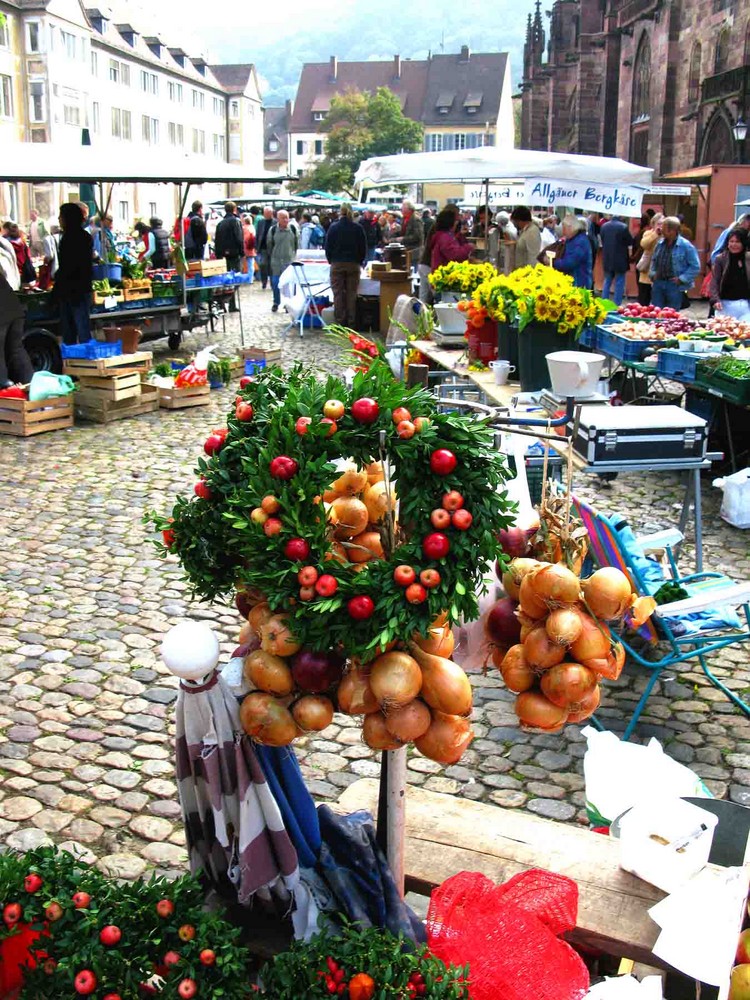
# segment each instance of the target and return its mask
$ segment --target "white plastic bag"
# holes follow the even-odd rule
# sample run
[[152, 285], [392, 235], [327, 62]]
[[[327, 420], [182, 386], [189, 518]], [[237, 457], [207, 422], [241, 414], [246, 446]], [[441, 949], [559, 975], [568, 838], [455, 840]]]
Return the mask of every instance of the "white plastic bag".
[[608, 978], [592, 987], [583, 1000], [663, 1000], [662, 981], [660, 976], [648, 976], [639, 982], [634, 976], [621, 976], [613, 978]]
[[602, 732], [588, 726], [582, 732], [588, 744], [583, 762], [587, 811], [592, 822], [598, 825], [610, 825], [612, 821], [640, 800], [664, 797], [712, 797], [700, 778], [689, 768], [667, 756], [658, 740], [652, 738], [646, 746], [622, 741], [614, 733], [607, 731]]
[[733, 526], [743, 529], [750, 529], [750, 467], [726, 477], [714, 480], [713, 485], [724, 490], [724, 494], [720, 514], [723, 519]]

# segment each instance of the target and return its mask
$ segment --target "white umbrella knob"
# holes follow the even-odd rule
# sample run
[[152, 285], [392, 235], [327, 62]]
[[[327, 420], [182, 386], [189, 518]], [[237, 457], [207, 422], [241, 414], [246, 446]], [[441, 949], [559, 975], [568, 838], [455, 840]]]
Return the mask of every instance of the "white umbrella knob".
[[220, 653], [219, 641], [215, 633], [206, 623], [187, 620], [174, 626], [165, 636], [161, 645], [161, 654], [163, 662], [174, 675], [186, 680], [197, 680], [209, 674], [218, 664]]

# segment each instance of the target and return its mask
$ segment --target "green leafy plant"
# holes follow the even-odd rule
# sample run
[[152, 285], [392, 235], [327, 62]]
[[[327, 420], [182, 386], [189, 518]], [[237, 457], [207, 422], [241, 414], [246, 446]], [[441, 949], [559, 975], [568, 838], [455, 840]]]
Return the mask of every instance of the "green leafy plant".
[[[145, 983], [155, 987], [163, 1000], [177, 1000], [181, 982], [195, 981], [199, 1000], [242, 999], [250, 995], [247, 952], [239, 945], [239, 932], [219, 915], [204, 910], [202, 888], [191, 875], [172, 881], [158, 877], [122, 884], [63, 851], [44, 846], [24, 854], [0, 853], [0, 964], [19, 939], [26, 943], [35, 964], [25, 970], [20, 1000], [71, 1000], [84, 991], [75, 989], [76, 976], [88, 970], [96, 980], [94, 997], [116, 994], [123, 1000], [143, 1000]], [[106, 945], [100, 937], [105, 926], [118, 930]]]
[[170, 362], [161, 362], [152, 367], [151, 373], [158, 376], [167, 378], [174, 376], [175, 372], [173, 371]]
[[[363, 1000], [407, 1000], [423, 996], [429, 1000], [468, 1000], [469, 969], [448, 966], [422, 949], [416, 950], [413, 943], [378, 928], [362, 929], [354, 925], [345, 925], [340, 935], [327, 931], [317, 934], [308, 942], [295, 942], [290, 950], [279, 955], [263, 967], [260, 976], [262, 986], [261, 995], [276, 1000], [315, 1000], [336, 994]], [[342, 983], [345, 988], [339, 993]]]
[[231, 379], [231, 361], [227, 358], [220, 358], [218, 361], [208, 361], [207, 372], [209, 381], [214, 382], [220, 382], [225, 385], [228, 385]]

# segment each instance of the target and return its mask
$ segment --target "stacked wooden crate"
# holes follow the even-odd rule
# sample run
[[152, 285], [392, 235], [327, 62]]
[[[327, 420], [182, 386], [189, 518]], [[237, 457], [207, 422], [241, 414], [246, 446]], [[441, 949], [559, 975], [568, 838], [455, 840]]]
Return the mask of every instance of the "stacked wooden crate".
[[158, 390], [142, 381], [142, 377], [150, 370], [153, 355], [149, 352], [137, 352], [133, 354], [94, 359], [70, 359], [64, 363], [64, 373], [77, 379], [78, 384], [75, 396], [75, 410], [77, 417], [97, 423], [106, 423], [154, 411], [159, 407]]
[[26, 437], [73, 426], [73, 405], [71, 395], [32, 402], [21, 398], [0, 397], [0, 434]]

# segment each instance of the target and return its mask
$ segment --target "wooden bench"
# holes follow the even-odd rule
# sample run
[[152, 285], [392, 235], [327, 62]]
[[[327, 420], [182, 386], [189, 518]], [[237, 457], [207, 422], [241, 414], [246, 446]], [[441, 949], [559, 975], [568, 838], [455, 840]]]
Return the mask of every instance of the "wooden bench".
[[[578, 926], [567, 937], [575, 945], [653, 965], [657, 963], [651, 951], [660, 931], [646, 911], [666, 894], [642, 880], [620, 869], [618, 842], [588, 830], [540, 818], [521, 812], [410, 787], [407, 794], [405, 865], [407, 890], [426, 895], [448, 878], [461, 871], [479, 871], [499, 884], [530, 868], [540, 868], [571, 877], [579, 886]], [[361, 809], [377, 813], [378, 780], [362, 778], [348, 787], [339, 798], [336, 810], [348, 813]]]

